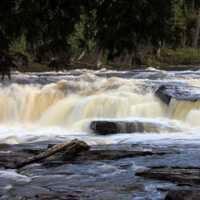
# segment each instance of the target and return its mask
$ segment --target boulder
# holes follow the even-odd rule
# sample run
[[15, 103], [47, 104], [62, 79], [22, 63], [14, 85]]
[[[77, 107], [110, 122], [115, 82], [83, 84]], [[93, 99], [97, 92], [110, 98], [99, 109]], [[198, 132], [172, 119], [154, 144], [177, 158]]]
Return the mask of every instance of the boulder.
[[156, 92], [155, 93], [158, 98], [163, 102], [168, 105], [169, 104], [171, 100], [171, 96], [166, 90], [166, 86], [162, 85], [156, 90]]
[[156, 123], [149, 121], [141, 121], [137, 120], [131, 121], [116, 121], [112, 120], [108, 121], [95, 120], [97, 121], [92, 121], [90, 124], [90, 130], [94, 133], [100, 135], [105, 135], [121, 133], [138, 133], [151, 132], [158, 133], [162, 131], [172, 132], [176, 132], [179, 131], [175, 128], [165, 124], [161, 123]]
[[188, 86], [190, 85], [184, 84], [168, 84], [164, 85], [160, 85], [155, 92], [156, 96], [162, 101], [166, 104], [168, 105], [170, 103], [171, 99], [181, 100], [188, 101], [196, 101], [200, 100], [200, 88], [198, 87]]

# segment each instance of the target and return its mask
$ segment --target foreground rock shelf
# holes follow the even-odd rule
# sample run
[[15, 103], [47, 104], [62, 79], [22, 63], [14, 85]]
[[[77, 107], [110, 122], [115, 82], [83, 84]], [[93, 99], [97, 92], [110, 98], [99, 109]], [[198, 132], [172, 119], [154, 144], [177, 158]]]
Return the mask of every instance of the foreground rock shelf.
[[39, 145], [38, 148], [32, 147], [33, 146], [28, 144], [26, 145], [14, 145], [0, 144], [0, 168], [12, 169], [25, 167], [25, 166], [36, 163], [42, 163], [50, 165], [52, 164], [52, 167], [56, 162], [59, 164], [65, 164], [65, 160], [72, 163], [75, 162], [82, 162], [104, 160], [114, 160], [142, 156], [162, 155], [174, 153], [174, 151], [162, 149], [140, 149], [142, 148], [136, 149], [111, 149], [104, 149], [103, 145], [100, 149], [94, 147], [90, 148], [85, 142], [77, 140], [73, 140], [71, 141], [54, 145], [48, 145], [50, 148], [47, 147], [47, 145]]
[[[0, 147], [0, 200], [21, 199], [34, 200], [38, 199], [45, 200], [50, 199], [65, 200], [107, 200], [111, 199], [122, 200], [139, 199], [159, 200], [180, 199], [184, 196], [186, 200], [190, 200], [192, 196], [198, 199], [200, 180], [199, 176], [200, 172], [200, 163], [196, 162], [192, 163], [199, 154], [200, 146], [168, 146], [146, 145], [139, 144], [131, 145], [126, 144], [116, 145], [108, 145], [88, 146], [85, 142], [77, 140], [72, 140], [60, 144], [53, 141], [49, 141], [37, 143], [13, 145], [1, 144]], [[185, 147], [190, 155], [191, 162], [191, 166], [185, 166], [184, 161], [188, 156], [188, 154], [184, 154], [183, 150]], [[19, 167], [19, 163], [23, 164], [25, 160], [27, 164]], [[189, 195], [184, 195], [187, 190]], [[13, 170], [16, 166], [19, 169]], [[179, 163], [179, 166], [173, 166]]]

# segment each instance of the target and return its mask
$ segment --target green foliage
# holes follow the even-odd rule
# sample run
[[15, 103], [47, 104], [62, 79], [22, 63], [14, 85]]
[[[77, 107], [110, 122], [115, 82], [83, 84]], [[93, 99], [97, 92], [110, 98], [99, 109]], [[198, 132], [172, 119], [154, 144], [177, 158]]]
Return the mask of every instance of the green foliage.
[[87, 32], [91, 31], [86, 29], [91, 28], [87, 26], [89, 25], [91, 26], [94, 24], [88, 24], [88, 17], [84, 14], [83, 13], [80, 17], [80, 22], [75, 25], [75, 27], [74, 32], [70, 35], [68, 39], [71, 51], [71, 54], [75, 56], [79, 56], [83, 51], [91, 52], [95, 47], [96, 44], [95, 41], [94, 37], [90, 36], [89, 36]]
[[199, 64], [200, 62], [200, 49], [188, 48], [183, 48], [179, 49], [174, 49], [176, 50], [170, 49], [162, 49], [161, 52], [161, 56], [159, 60], [160, 62], [165, 64], [180, 65], [195, 64]]
[[32, 59], [32, 57], [30, 53], [28, 53], [27, 48], [27, 41], [25, 36], [23, 34], [22, 36], [11, 42], [9, 47], [9, 51], [12, 53], [19, 53], [26, 56], [29, 60], [30, 62]]
[[[104, 59], [112, 60], [121, 55], [132, 55], [133, 63], [138, 59], [141, 49], [145, 49], [146, 45], [153, 50], [144, 61], [148, 63], [154, 63], [157, 55], [156, 53], [159, 48], [169, 49], [162, 51], [162, 59], [158, 62], [166, 62], [166, 59], [175, 60], [172, 62], [185, 63], [190, 63], [193, 58], [196, 63], [198, 60], [198, 53], [194, 50], [189, 49], [194, 43], [194, 34], [199, 32], [197, 31], [198, 12], [200, 9], [200, 0], [136, 0], [132, 1], [128, 0], [49, 0], [15, 0], [17, 1], [0, 0], [0, 49], [15, 51], [19, 52], [38, 62], [45, 63], [52, 57], [64, 57], [68, 59], [70, 57], [77, 58], [83, 51], [88, 53], [101, 50], [104, 52]], [[197, 43], [199, 38], [197, 33]], [[179, 50], [169, 50], [171, 48]], [[183, 48], [182, 50], [177, 48]]]

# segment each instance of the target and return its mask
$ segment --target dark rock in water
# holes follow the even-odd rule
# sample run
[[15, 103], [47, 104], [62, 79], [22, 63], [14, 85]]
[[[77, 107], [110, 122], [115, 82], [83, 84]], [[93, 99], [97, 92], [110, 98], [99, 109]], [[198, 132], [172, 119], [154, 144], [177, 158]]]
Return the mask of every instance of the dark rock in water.
[[165, 180], [170, 181], [176, 183], [180, 185], [191, 185], [200, 184], [200, 168], [156, 168], [141, 172], [136, 173], [136, 175], [149, 178], [157, 179], [161, 180]]
[[159, 86], [155, 93], [165, 104], [169, 104], [172, 98], [173, 99], [179, 100], [192, 101], [196, 101], [200, 100], [200, 88], [198, 87], [188, 86], [190, 85], [184, 84], [182, 83], [181, 85], [177, 84], [169, 84], [163, 85], [163, 84]]
[[134, 120], [136, 121], [92, 121], [90, 125], [90, 129], [96, 134], [103, 135], [115, 134], [120, 133], [139, 133], [150, 132], [159, 133], [160, 131], [177, 132], [178, 130], [174, 128], [167, 125], [161, 123], [157, 123], [140, 121]]
[[163, 85], [161, 86], [157, 89], [155, 93], [157, 97], [159, 97], [161, 101], [162, 101], [166, 104], [168, 105], [170, 103], [171, 97], [165, 90], [166, 90], [166, 86]]
[[168, 192], [166, 197], [165, 200], [199, 200], [200, 198], [200, 190], [198, 189], [180, 189], [178, 190], [171, 190]]
[[117, 123], [116, 122], [102, 121], [93, 121], [92, 123], [91, 121], [90, 128], [90, 129], [96, 133], [97, 134], [103, 134], [107, 135], [108, 134], [112, 134], [119, 133], [119, 127]]

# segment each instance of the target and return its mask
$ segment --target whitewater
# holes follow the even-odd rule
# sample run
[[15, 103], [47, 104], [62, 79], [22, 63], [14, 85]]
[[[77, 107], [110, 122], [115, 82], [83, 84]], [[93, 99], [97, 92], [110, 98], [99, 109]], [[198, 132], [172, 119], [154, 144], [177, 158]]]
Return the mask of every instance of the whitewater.
[[[200, 143], [200, 101], [187, 101], [172, 99], [168, 106], [156, 96], [155, 92], [159, 84], [164, 83], [188, 84], [195, 87], [200, 90], [199, 72], [168, 72], [151, 69], [147, 71], [125, 71], [123, 72], [103, 70], [99, 71], [81, 70], [75, 70], [66, 72], [54, 73], [32, 73], [24, 74], [15, 72], [12, 83], [7, 82], [0, 84], [0, 143], [7, 143], [12, 144], [50, 140], [61, 140], [77, 138], [81, 139], [91, 144], [108, 144], [131, 143], [143, 142], [144, 143], [154, 142], [161, 143]], [[150, 122], [160, 125], [160, 129], [155, 132], [147, 127], [143, 133], [139, 132], [132, 134], [125, 133], [121, 134], [102, 136], [94, 134], [90, 129], [90, 123], [95, 120], [135, 121]], [[168, 126], [173, 127], [175, 131], [164, 130], [161, 126]]]

